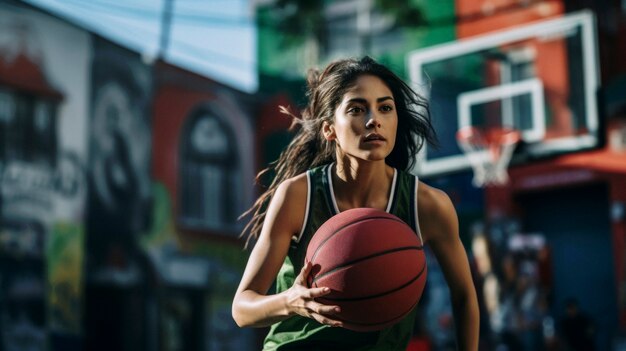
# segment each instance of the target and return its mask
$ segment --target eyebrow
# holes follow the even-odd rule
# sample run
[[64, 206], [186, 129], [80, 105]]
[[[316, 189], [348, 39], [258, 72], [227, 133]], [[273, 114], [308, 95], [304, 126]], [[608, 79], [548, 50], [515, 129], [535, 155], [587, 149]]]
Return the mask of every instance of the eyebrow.
[[[349, 103], [352, 102], [363, 103], [367, 103], [367, 101], [366, 99], [357, 97], [358, 98], [353, 98], [348, 100], [347, 102]], [[379, 103], [387, 100], [391, 100], [394, 101], [394, 99], [390, 96], [385, 96], [383, 97], [378, 98], [375, 100]]]

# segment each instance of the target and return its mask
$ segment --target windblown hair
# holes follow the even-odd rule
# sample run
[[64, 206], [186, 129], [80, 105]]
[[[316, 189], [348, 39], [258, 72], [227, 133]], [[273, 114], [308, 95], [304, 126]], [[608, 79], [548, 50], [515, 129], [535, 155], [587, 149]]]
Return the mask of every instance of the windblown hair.
[[322, 133], [323, 122], [333, 123], [335, 112], [346, 91], [353, 87], [358, 77], [364, 75], [372, 75], [381, 79], [392, 92], [398, 117], [397, 134], [394, 148], [385, 160], [388, 165], [403, 170], [409, 170], [413, 165], [416, 155], [425, 142], [436, 144], [436, 137], [431, 123], [427, 101], [416, 93], [400, 78], [386, 67], [367, 56], [360, 59], [343, 59], [331, 63], [321, 72], [313, 69], [308, 72], [307, 83], [308, 104], [302, 112], [301, 117], [291, 113], [287, 108], [280, 106], [281, 112], [294, 117], [290, 130], [297, 130], [294, 138], [276, 161], [257, 175], [257, 182], [263, 174], [274, 171], [275, 176], [269, 187], [257, 200], [251, 208], [241, 216], [246, 216], [252, 213], [252, 217], [241, 234], [249, 233], [246, 246], [259, 235], [265, 218], [267, 207], [278, 186], [284, 181], [315, 167], [335, 161], [335, 144], [325, 139]]

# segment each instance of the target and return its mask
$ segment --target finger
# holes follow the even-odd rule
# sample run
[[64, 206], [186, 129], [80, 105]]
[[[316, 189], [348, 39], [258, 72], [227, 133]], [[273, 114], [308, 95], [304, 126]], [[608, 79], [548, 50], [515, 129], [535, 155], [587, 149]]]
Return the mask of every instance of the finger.
[[327, 287], [323, 287], [319, 288], [313, 288], [309, 289], [311, 299], [312, 298], [321, 297], [327, 295], [331, 292], [331, 289]]
[[341, 310], [339, 306], [333, 305], [326, 305], [319, 303], [315, 303], [310, 306], [310, 308], [314, 311], [319, 314], [328, 316], [329, 315], [334, 315], [341, 312]]
[[308, 275], [310, 272], [312, 267], [312, 263], [310, 261], [306, 261], [302, 269], [301, 274], [304, 276]]
[[322, 315], [316, 314], [315, 313], [312, 317], [321, 324], [328, 325], [335, 327], [342, 327], [343, 323], [341, 321], [326, 317]]
[[295, 281], [299, 284], [301, 285], [305, 285], [306, 280], [305, 277], [307, 277], [311, 269], [311, 263], [306, 261], [302, 268], [300, 274], [297, 276]]

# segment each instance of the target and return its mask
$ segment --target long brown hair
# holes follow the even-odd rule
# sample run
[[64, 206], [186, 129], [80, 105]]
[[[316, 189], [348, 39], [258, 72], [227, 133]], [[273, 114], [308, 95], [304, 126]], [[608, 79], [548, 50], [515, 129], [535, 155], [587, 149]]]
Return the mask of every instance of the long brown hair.
[[290, 130], [297, 130], [294, 138], [280, 155], [278, 160], [272, 163], [257, 176], [257, 181], [266, 172], [274, 171], [275, 175], [269, 187], [243, 216], [253, 213], [252, 217], [241, 234], [249, 233], [246, 246], [259, 235], [264, 221], [267, 207], [279, 184], [285, 180], [307, 171], [309, 169], [335, 161], [335, 150], [334, 143], [327, 141], [321, 133], [324, 120], [332, 124], [336, 109], [346, 91], [352, 87], [358, 77], [362, 75], [373, 75], [381, 79], [392, 92], [398, 117], [397, 133], [395, 146], [386, 160], [387, 165], [403, 170], [409, 170], [415, 161], [415, 156], [426, 141], [433, 144], [437, 141], [431, 124], [427, 101], [416, 93], [401, 79], [388, 68], [365, 55], [362, 59], [345, 59], [332, 62], [321, 72], [313, 69], [309, 71], [307, 78], [307, 89], [308, 104], [299, 117], [282, 106], [280, 111], [295, 117]]

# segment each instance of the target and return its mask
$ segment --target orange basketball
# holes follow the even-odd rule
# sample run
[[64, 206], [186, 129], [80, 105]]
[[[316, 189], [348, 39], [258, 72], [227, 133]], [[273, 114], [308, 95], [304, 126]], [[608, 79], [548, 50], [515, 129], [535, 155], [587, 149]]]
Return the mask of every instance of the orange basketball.
[[317, 299], [321, 303], [341, 306], [341, 312], [336, 318], [344, 322], [344, 327], [355, 331], [370, 331], [379, 330], [397, 323], [412, 311], [419, 301], [426, 281], [427, 269], [423, 245], [418, 235], [404, 221], [393, 215], [380, 210], [368, 208], [358, 208], [345, 211], [331, 218], [320, 227], [312, 238], [307, 248], [306, 259], [314, 265], [308, 281], [310, 287], [330, 287], [331, 293]]

